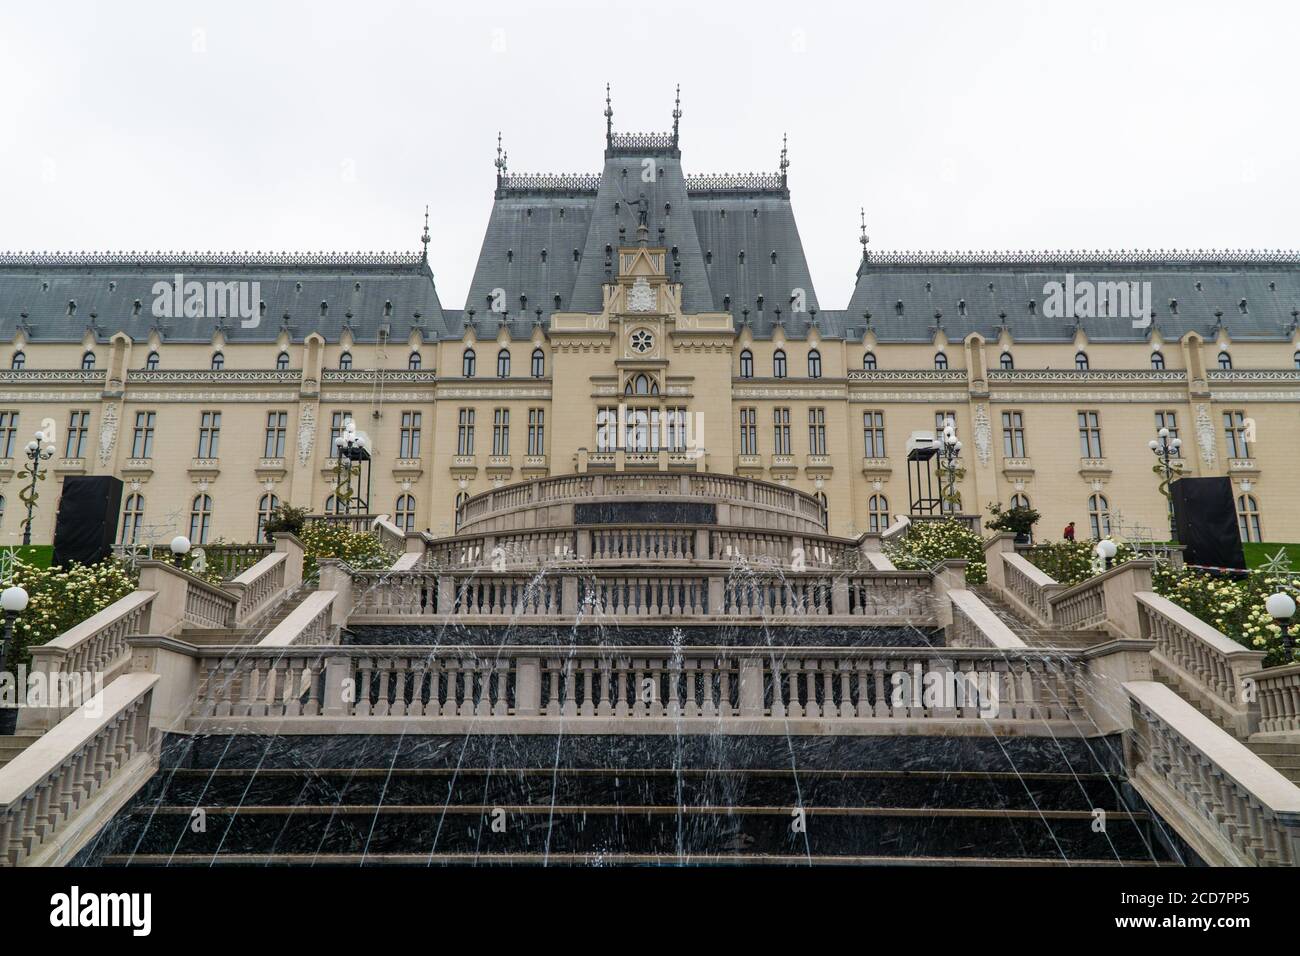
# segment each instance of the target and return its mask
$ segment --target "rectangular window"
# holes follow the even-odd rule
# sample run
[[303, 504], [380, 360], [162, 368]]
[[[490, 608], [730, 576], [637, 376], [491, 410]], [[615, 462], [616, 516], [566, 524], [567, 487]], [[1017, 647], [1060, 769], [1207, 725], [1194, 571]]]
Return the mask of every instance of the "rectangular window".
[[791, 417], [789, 408], [775, 408], [774, 413], [774, 454], [779, 455], [792, 455], [790, 425]]
[[758, 450], [756, 432], [756, 408], [749, 407], [740, 409], [740, 455], [758, 455]]
[[1004, 458], [1026, 458], [1026, 449], [1023, 418], [1023, 413], [1019, 411], [1010, 411], [1001, 413], [1004, 443]]
[[864, 458], [886, 458], [884, 435], [884, 411], [873, 411], [863, 412], [864, 444]]
[[406, 459], [414, 459], [420, 457], [422, 413], [418, 411], [403, 411], [401, 415], [399, 450], [399, 458]]
[[531, 456], [541, 456], [545, 454], [545, 432], [544, 409], [532, 408], [528, 412], [529, 417], [528, 424], [527, 454]]
[[509, 409], [498, 408], [494, 410], [493, 431], [493, 448], [492, 455], [497, 456], [509, 456]]
[[344, 423], [352, 419], [352, 413], [348, 411], [337, 411], [332, 413], [330, 438], [328, 452], [328, 457], [333, 458], [338, 457], [338, 451], [335, 441], [342, 436], [344, 431]]
[[277, 459], [284, 457], [287, 428], [287, 421], [288, 413], [284, 411], [272, 411], [267, 413], [264, 449], [264, 458]]
[[0, 412], [0, 458], [8, 459], [13, 457], [15, 440], [19, 419], [19, 413], [15, 411]]
[[84, 457], [86, 436], [88, 432], [90, 412], [85, 410], [71, 412], [69, 418], [64, 457], [70, 459], [79, 459]]
[[935, 432], [936, 436], [942, 436], [946, 426], [950, 421], [955, 429], [956, 417], [956, 412], [953, 410], [941, 410], [935, 412]]
[[1223, 419], [1228, 458], [1233, 459], [1244, 459], [1250, 457], [1245, 411], [1228, 411], [1223, 413]]
[[826, 455], [826, 439], [825, 412], [824, 408], [809, 408], [808, 414], [809, 455]]
[[457, 451], [458, 455], [466, 456], [474, 454], [474, 430], [475, 410], [471, 408], [463, 408], [459, 410]]
[[[1168, 429], [1168, 439], [1171, 443], [1173, 439], [1180, 437], [1178, 431], [1177, 414], [1174, 410], [1155, 411], [1155, 423], [1157, 435], [1161, 429]], [[1181, 457], [1181, 449], [1171, 449], [1171, 457]]]
[[603, 407], [598, 410], [596, 420], [596, 446], [598, 452], [610, 452], [616, 450], [618, 439], [618, 412], [616, 407]]
[[132, 458], [139, 459], [147, 459], [152, 457], [153, 442], [156, 413], [152, 411], [141, 411], [136, 413], [132, 447]]
[[1095, 411], [1081, 411], [1077, 413], [1080, 446], [1080, 454], [1082, 458], [1103, 458], [1099, 420], [1099, 413]]
[[666, 408], [667, 447], [671, 452], [682, 452], [686, 450], [687, 444], [687, 410], [683, 407]]
[[219, 438], [221, 418], [221, 413], [216, 411], [201, 412], [197, 458], [210, 459], [219, 457]]

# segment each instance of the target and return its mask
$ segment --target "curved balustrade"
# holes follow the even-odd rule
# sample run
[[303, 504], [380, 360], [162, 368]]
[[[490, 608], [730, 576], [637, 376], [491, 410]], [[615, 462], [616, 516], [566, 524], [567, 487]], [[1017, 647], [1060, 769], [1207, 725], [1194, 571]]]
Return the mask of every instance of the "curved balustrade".
[[1244, 679], [1253, 681], [1259, 706], [1259, 718], [1258, 729], [1260, 733], [1294, 734], [1300, 731], [1300, 664], [1290, 664], [1244, 675]]

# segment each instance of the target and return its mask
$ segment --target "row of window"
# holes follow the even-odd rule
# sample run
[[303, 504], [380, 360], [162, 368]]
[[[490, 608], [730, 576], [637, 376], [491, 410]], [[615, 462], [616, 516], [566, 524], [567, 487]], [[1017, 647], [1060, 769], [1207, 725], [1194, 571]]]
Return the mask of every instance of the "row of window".
[[[477, 373], [477, 362], [475, 350], [467, 347], [462, 354], [462, 377], [467, 378], [474, 378]], [[537, 348], [532, 351], [530, 373], [533, 378], [543, 378], [545, 373], [545, 357], [542, 348]], [[496, 373], [498, 378], [508, 378], [511, 374], [511, 355], [508, 349], [503, 348], [498, 352]]]
[[[497, 408], [493, 410], [492, 430], [492, 456], [508, 456], [510, 452], [510, 428], [511, 420], [510, 409]], [[545, 409], [531, 407], [528, 411], [527, 443], [525, 455], [536, 456], [545, 455]], [[458, 413], [457, 456], [475, 455], [476, 409], [463, 407]]]

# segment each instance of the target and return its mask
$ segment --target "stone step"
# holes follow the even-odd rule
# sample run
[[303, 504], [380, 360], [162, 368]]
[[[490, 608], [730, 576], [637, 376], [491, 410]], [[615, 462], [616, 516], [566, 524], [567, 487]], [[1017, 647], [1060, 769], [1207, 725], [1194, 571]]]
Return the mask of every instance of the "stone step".
[[16, 757], [39, 738], [40, 734], [16, 734], [0, 736], [0, 768]]
[[1300, 757], [1300, 742], [1294, 743], [1278, 741], [1259, 740], [1261, 741], [1248, 741], [1247, 746], [1256, 753], [1262, 755], [1293, 756]]

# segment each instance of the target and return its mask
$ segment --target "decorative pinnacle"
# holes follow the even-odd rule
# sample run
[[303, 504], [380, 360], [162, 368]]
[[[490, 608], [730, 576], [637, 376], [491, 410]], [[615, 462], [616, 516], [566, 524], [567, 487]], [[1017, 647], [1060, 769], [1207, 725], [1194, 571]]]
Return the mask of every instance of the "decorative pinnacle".
[[606, 107], [604, 113], [606, 119], [607, 133], [607, 146], [612, 146], [612, 141], [613, 137], [612, 130], [612, 120], [613, 114], [610, 91], [610, 85], [607, 81], [606, 88]]
[[429, 223], [429, 209], [426, 204], [424, 222], [424, 227], [421, 239], [422, 247], [422, 259], [427, 262], [428, 257], [427, 252], [430, 240]]
[[789, 166], [787, 142], [787, 134], [783, 133], [782, 143], [783, 143], [780, 156], [779, 169], [783, 188], [786, 186], [787, 172]]
[[502, 133], [498, 131], [497, 151], [497, 156], [493, 163], [497, 171], [497, 184], [499, 188], [507, 171], [508, 153], [504, 152], [502, 146]]
[[673, 120], [673, 131], [672, 136], [674, 145], [677, 145], [679, 137], [679, 121], [682, 115], [680, 108], [680, 83], [676, 87], [675, 106], [672, 114]]
[[860, 208], [860, 231], [861, 233], [859, 241], [862, 246], [862, 257], [865, 262], [869, 259], [868, 245], [869, 239], [866, 229], [865, 214], [865, 207]]

